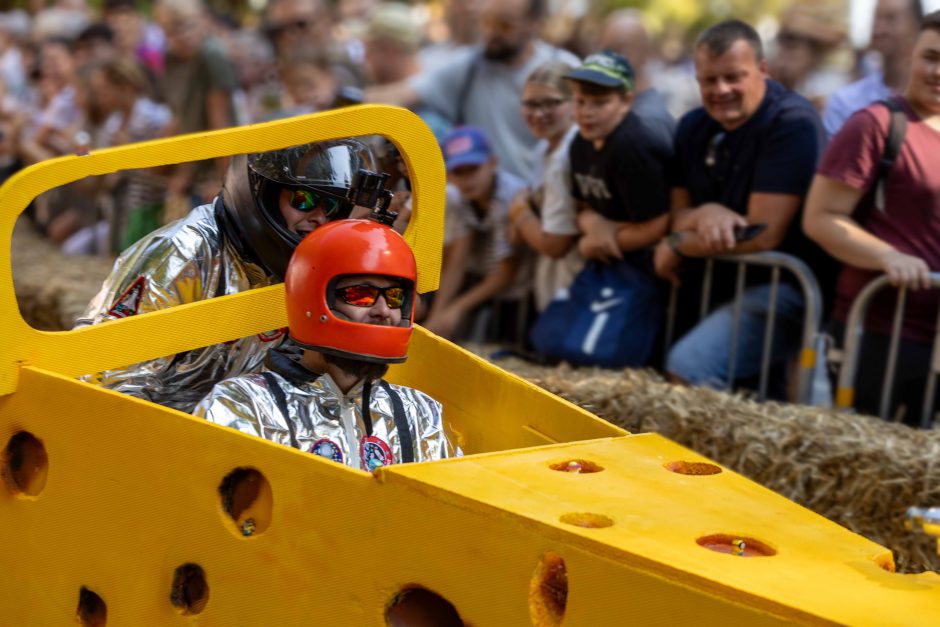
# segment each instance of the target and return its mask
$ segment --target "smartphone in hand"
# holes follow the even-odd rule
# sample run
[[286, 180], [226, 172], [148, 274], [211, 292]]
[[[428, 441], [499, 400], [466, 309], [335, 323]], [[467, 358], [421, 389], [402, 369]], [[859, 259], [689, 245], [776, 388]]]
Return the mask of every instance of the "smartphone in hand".
[[739, 243], [749, 241], [767, 229], [767, 223], [759, 223], [761, 224], [756, 224], [744, 226], [734, 226], [734, 233], [735, 241]]

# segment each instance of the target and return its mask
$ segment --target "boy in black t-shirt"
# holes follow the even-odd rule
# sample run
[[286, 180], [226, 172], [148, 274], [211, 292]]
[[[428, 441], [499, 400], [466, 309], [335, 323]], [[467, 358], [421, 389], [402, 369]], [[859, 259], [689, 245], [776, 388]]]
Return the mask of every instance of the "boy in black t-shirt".
[[[579, 251], [589, 262], [565, 293], [559, 294], [533, 329], [532, 342], [541, 353], [581, 364], [617, 367], [647, 365], [664, 316], [663, 284], [654, 274], [651, 259], [651, 247], [666, 234], [668, 222], [668, 200], [665, 173], [672, 146], [661, 132], [651, 131], [631, 109], [635, 76], [627, 59], [608, 50], [588, 56], [582, 65], [565, 76], [572, 84], [574, 116], [580, 130], [569, 150], [573, 197], [578, 201]], [[563, 312], [557, 331], [551, 322], [554, 308]], [[561, 348], [554, 345], [558, 337], [566, 337]]]
[[666, 180], [666, 165], [671, 156], [672, 146], [659, 134], [650, 131], [640, 118], [630, 110], [633, 99], [634, 72], [628, 61], [616, 53], [606, 50], [589, 56], [582, 65], [565, 76], [572, 82], [574, 97], [574, 116], [580, 130], [570, 149], [573, 195], [579, 203], [579, 224], [584, 234], [579, 243], [580, 252], [587, 258], [607, 262], [626, 258], [644, 268], [650, 268], [648, 249], [666, 234], [668, 218], [668, 188]]

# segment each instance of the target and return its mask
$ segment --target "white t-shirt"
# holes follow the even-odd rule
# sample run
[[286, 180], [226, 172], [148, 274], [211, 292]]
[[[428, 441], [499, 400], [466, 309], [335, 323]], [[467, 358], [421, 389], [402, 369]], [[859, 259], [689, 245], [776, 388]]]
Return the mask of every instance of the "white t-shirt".
[[[548, 234], [576, 236], [580, 233], [577, 223], [577, 212], [576, 203], [571, 193], [571, 178], [569, 156], [569, 149], [571, 142], [578, 132], [577, 126], [572, 126], [553, 152], [548, 153], [548, 142], [543, 140], [536, 146], [536, 165], [532, 180], [532, 188], [542, 190], [541, 223], [543, 231]], [[533, 288], [537, 311], [544, 310], [558, 290], [569, 286], [585, 261], [575, 246], [563, 258], [555, 259], [541, 254], [536, 261]]]

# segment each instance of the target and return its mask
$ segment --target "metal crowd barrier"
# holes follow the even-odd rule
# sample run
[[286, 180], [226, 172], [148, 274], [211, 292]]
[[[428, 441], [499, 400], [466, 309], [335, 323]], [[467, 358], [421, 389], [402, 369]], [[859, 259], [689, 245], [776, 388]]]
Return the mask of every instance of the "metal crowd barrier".
[[[781, 269], [789, 270], [796, 278], [804, 296], [804, 316], [797, 398], [797, 402], [811, 404], [813, 375], [818, 357], [815, 344], [822, 322], [822, 295], [817, 281], [809, 267], [800, 259], [784, 253], [770, 251], [766, 252], [717, 256], [706, 260], [699, 319], [704, 319], [709, 312], [713, 270], [715, 261], [738, 264], [733, 305], [733, 324], [728, 373], [728, 388], [732, 388], [735, 377], [736, 359], [742, 298], [745, 287], [746, 271], [748, 265], [771, 267], [771, 288], [768, 311], [768, 320], [764, 334], [758, 396], [761, 401], [766, 400], [773, 337], [777, 307], [777, 299]], [[667, 327], [665, 335], [665, 347], [667, 352], [671, 348], [677, 303], [677, 288], [673, 287], [669, 300], [667, 312]]]
[[[836, 398], [836, 406], [846, 409], [853, 407], [855, 391], [854, 384], [864, 329], [864, 322], [872, 299], [877, 292], [890, 285], [887, 276], [883, 275], [874, 279], [866, 285], [853, 302], [847, 319], [843, 347], [844, 354], [839, 374]], [[879, 415], [882, 419], [887, 419], [891, 404], [903, 318], [906, 305], [907, 288], [901, 287], [898, 292], [890, 339], [888, 359], [882, 384], [881, 399]], [[932, 411], [936, 389], [936, 380], [940, 367], [940, 315], [938, 315], [930, 369], [927, 380], [921, 417], [921, 426], [928, 429], [932, 423]], [[930, 273], [931, 288], [940, 287], [940, 273]]]

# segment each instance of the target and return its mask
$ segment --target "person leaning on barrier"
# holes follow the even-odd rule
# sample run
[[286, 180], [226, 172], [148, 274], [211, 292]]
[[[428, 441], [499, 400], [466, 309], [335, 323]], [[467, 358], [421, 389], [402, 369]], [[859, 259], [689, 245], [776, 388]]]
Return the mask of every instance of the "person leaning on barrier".
[[381, 379], [389, 364], [405, 361], [413, 325], [416, 273], [416, 261], [406, 242], [390, 227], [368, 220], [348, 220], [323, 226], [299, 245], [287, 269], [285, 284], [289, 334], [300, 353], [275, 350], [268, 352], [265, 371], [221, 381], [193, 411], [196, 416], [367, 471], [393, 463], [439, 459], [454, 454], [442, 426], [440, 404], [417, 390], [390, 384]]
[[[851, 116], [826, 151], [810, 190], [803, 225], [808, 235], [844, 264], [837, 284], [833, 331], [840, 341], [851, 304], [862, 289], [880, 273], [885, 273], [893, 285], [909, 288], [899, 363], [905, 364], [896, 375], [895, 403], [906, 405], [905, 420], [917, 421], [933, 342], [940, 294], [931, 288], [930, 273], [940, 271], [940, 174], [935, 163], [940, 151], [940, 11], [926, 15], [914, 48], [910, 65], [911, 77], [905, 93], [893, 99], [907, 121], [903, 144], [891, 169], [883, 179], [880, 167], [888, 135], [891, 112], [884, 104], [873, 104]], [[893, 290], [877, 295], [869, 310], [856, 385], [856, 407], [863, 412], [877, 413], [895, 301]]]
[[[391, 195], [382, 188], [383, 175], [373, 175], [374, 163], [370, 150], [356, 139], [342, 139], [297, 146], [270, 152], [232, 157], [222, 190], [212, 203], [195, 208], [185, 217], [151, 233], [122, 253], [99, 291], [75, 326], [80, 327], [265, 286], [282, 280], [290, 255], [302, 237], [329, 221], [348, 217], [356, 203], [371, 206], [387, 204]], [[286, 333], [281, 329], [92, 375], [88, 378], [106, 387], [187, 412], [216, 382], [260, 367], [264, 353]]]
[[[698, 294], [693, 293], [702, 282], [689, 277], [705, 265], [691, 258], [776, 250], [798, 256], [816, 270], [823, 268], [825, 256], [802, 235], [797, 217], [824, 143], [821, 121], [809, 101], [768, 78], [761, 39], [751, 26], [733, 19], [711, 27], [700, 35], [693, 54], [703, 105], [682, 117], [675, 140], [675, 159], [672, 177], [672, 233], [656, 246], [654, 258], [657, 274], [676, 283], [683, 275], [679, 312], [698, 312]], [[670, 349], [665, 367], [673, 379], [721, 388], [727, 385], [733, 327], [732, 304], [726, 302], [694, 327]], [[749, 287], [744, 291], [735, 362], [734, 379], [754, 378], [760, 371], [763, 334], [769, 306], [770, 288], [764, 273], [751, 271]], [[777, 319], [771, 363], [779, 367], [797, 350], [803, 317], [803, 298], [797, 286], [781, 283], [777, 299]], [[730, 299], [735, 280], [725, 266], [716, 265], [714, 302]], [[751, 224], [764, 231], [743, 242], [743, 230]], [[773, 395], [783, 396], [782, 386], [778, 386]], [[687, 328], [695, 322], [679, 320]]]

